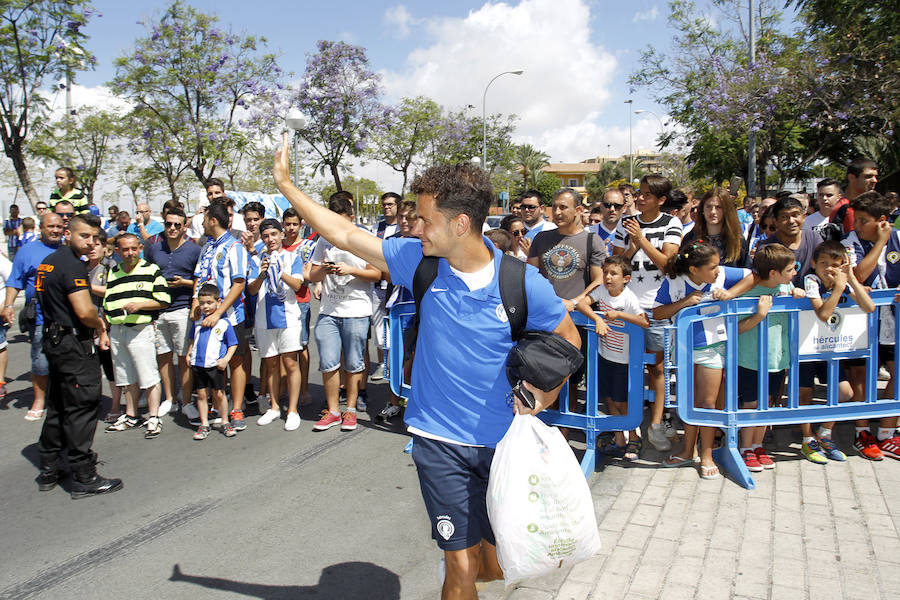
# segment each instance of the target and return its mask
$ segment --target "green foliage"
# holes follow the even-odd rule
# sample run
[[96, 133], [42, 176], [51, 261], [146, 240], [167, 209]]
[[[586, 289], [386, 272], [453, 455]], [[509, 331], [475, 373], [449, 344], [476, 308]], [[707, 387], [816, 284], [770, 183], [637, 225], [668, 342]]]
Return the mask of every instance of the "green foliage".
[[87, 38], [81, 29], [94, 13], [88, 0], [4, 0], [0, 5], [0, 136], [6, 156], [11, 159], [19, 181], [33, 207], [38, 198], [29, 175], [25, 159], [25, 146], [32, 131], [47, 111], [47, 101], [42, 92], [46, 77], [63, 73], [72, 73], [92, 66], [94, 59], [83, 46]]
[[609, 188], [614, 181], [621, 180], [626, 180], [628, 174], [625, 166], [620, 163], [605, 162], [601, 166], [598, 172], [588, 174], [585, 178], [585, 187], [588, 192], [590, 201], [596, 202], [601, 200], [604, 192]]
[[433, 143], [439, 131], [442, 109], [436, 102], [423, 96], [412, 98], [404, 98], [397, 107], [392, 110], [390, 115], [376, 131], [370, 155], [403, 175], [403, 182], [400, 194], [405, 194], [409, 176], [409, 170], [421, 157], [426, 148]]
[[158, 22], [146, 22], [147, 36], [136, 40], [132, 53], [115, 60], [116, 76], [110, 84], [114, 91], [135, 104], [133, 123], [138, 126], [133, 132], [132, 145], [144, 154], [152, 155], [151, 161], [167, 179], [174, 195], [174, 184], [182, 171], [189, 169], [201, 183], [210, 177], [236, 144], [240, 143], [238, 114], [273, 92], [281, 73], [272, 54], [259, 53], [265, 42], [264, 38], [237, 35], [219, 28], [217, 17], [203, 13], [177, 0], [170, 4]]
[[[484, 130], [481, 117], [468, 117], [465, 110], [460, 111], [446, 111], [439, 124], [436, 136], [426, 148], [424, 166], [465, 162], [482, 156]], [[510, 139], [515, 128], [516, 115], [493, 114], [488, 116], [486, 128], [487, 138], [487, 171], [492, 174], [511, 170], [513, 166], [515, 147]]]
[[549, 165], [549, 155], [536, 149], [529, 144], [524, 144], [515, 147], [515, 165], [522, 175], [523, 181], [523, 189], [528, 189], [530, 180], [534, 180], [539, 172], [542, 168]]
[[94, 201], [93, 190], [95, 183], [108, 163], [110, 144], [115, 142], [123, 133], [121, 113], [89, 107], [82, 107], [77, 116], [68, 116], [47, 125], [28, 145], [29, 154], [59, 165], [69, 166], [74, 170], [82, 188], [90, 201]]
[[[362, 208], [366, 197], [376, 196], [378, 198], [384, 193], [375, 181], [365, 178], [358, 178], [352, 175], [348, 175], [342, 178], [342, 189], [352, 194], [355, 199], [359, 201], [360, 208], [360, 212], [363, 212]], [[328, 184], [320, 192], [323, 203], [327, 204], [328, 200], [332, 194], [338, 191], [337, 187], [332, 184]]]
[[529, 182], [528, 188], [523, 187], [521, 181], [517, 181], [514, 187], [511, 188], [511, 200], [520, 196], [527, 189], [535, 189], [539, 191], [544, 198], [544, 204], [548, 206], [552, 204], [552, 195], [563, 186], [559, 177], [542, 171], [540, 171], [537, 176], [536, 180]]

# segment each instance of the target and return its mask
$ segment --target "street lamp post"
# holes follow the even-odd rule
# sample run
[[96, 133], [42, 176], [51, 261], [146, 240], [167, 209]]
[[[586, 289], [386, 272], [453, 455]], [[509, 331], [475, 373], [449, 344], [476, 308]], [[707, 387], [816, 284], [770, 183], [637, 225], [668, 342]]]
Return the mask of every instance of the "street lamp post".
[[633, 183], [633, 162], [632, 139], [632, 116], [633, 100], [630, 99], [623, 102], [629, 105], [628, 109], [629, 123], [629, 142], [628, 146], [629, 160], [629, 184]]
[[292, 147], [292, 151], [294, 159], [294, 169], [293, 179], [295, 183], [299, 180], [299, 164], [298, 147], [299, 131], [307, 126], [308, 120], [306, 116], [297, 110], [292, 110], [284, 121], [287, 128], [293, 131]]
[[483, 142], [482, 165], [483, 169], [487, 170], [486, 145], [486, 95], [491, 84], [498, 78], [506, 74], [520, 75], [525, 71], [521, 70], [514, 70], [500, 73], [493, 77], [486, 86], [483, 95]]
[[646, 109], [638, 109], [634, 111], [634, 114], [640, 114], [647, 113], [653, 115], [657, 120], [659, 124], [660, 128], [660, 135], [664, 134], [665, 129], [662, 121], [660, 117], [654, 112], [650, 110]]
[[[753, 198], [756, 194], [756, 135], [752, 128], [748, 133], [748, 162], [747, 185], [747, 195]], [[751, 66], [755, 61], [756, 49], [754, 16], [755, 10], [755, 0], [749, 0], [749, 55]]]

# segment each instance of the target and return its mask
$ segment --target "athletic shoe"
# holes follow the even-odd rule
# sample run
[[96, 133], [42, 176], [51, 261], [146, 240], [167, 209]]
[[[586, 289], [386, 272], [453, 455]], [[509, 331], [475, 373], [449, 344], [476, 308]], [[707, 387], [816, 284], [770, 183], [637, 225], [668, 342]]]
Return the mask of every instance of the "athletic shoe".
[[677, 433], [673, 423], [673, 420], [670, 414], [667, 414], [663, 416], [662, 424], [665, 429], [665, 434], [667, 438], [673, 438]]
[[257, 425], [263, 426], [267, 425], [280, 418], [280, 410], [269, 408], [257, 421]]
[[289, 431], [293, 431], [299, 428], [301, 421], [299, 414], [296, 412], [288, 412], [286, 420], [284, 426], [284, 430]]
[[198, 429], [193, 436], [193, 440], [204, 440], [209, 436], [210, 432], [210, 428], [207, 426], [203, 426], [201, 425]]
[[140, 422], [136, 417], [132, 417], [122, 413], [114, 423], [110, 425], [104, 430], [108, 432], [118, 432], [136, 428], [140, 426]]
[[5, 398], [8, 392], [7, 391], [6, 384], [4, 383], [0, 383], [0, 399]]
[[883, 454], [876, 440], [869, 431], [864, 430], [857, 435], [854, 442], [854, 448], [864, 457], [870, 460], [878, 461], [883, 460]]
[[891, 378], [891, 374], [884, 365], [879, 368], [878, 379], [880, 381], [887, 381]]
[[251, 384], [247, 384], [245, 387], [244, 394], [245, 403], [250, 404], [255, 404], [258, 399], [257, 395]]
[[357, 415], [353, 412], [348, 411], [342, 414], [341, 429], [343, 431], [351, 431], [357, 429]]
[[158, 415], [161, 417], [169, 414], [173, 407], [173, 402], [169, 400], [165, 400], [159, 405]]
[[340, 425], [342, 421], [341, 416], [335, 416], [328, 409], [323, 410], [321, 418], [314, 426], [314, 431], [324, 431], [336, 425]]
[[651, 424], [648, 429], [648, 433], [647, 437], [649, 442], [657, 451], [664, 452], [671, 450], [672, 446], [671, 442], [666, 435], [666, 428], [661, 424]]
[[146, 425], [147, 429], [145, 436], [146, 439], [152, 439], [157, 437], [161, 434], [162, 428], [162, 424], [160, 418], [157, 416], [152, 416], [147, 419]]
[[839, 450], [831, 438], [820, 438], [818, 441], [822, 451], [829, 460], [841, 462], [845, 461], [847, 457], [841, 450]]
[[246, 429], [246, 423], [245, 423], [243, 411], [239, 410], [230, 410], [230, 421], [233, 428], [237, 431], [242, 431]]
[[879, 449], [886, 455], [896, 459], [900, 459], [900, 435], [877, 442]]
[[224, 423], [222, 427], [222, 433], [227, 437], [233, 437], [237, 435], [236, 431], [231, 423]]
[[760, 463], [755, 453], [752, 449], [748, 449], [743, 452], [743, 458], [746, 466], [749, 471], [754, 472], [759, 472], [763, 471], [763, 467]]
[[759, 462], [764, 469], [775, 469], [775, 464], [774, 462], [762, 446], [761, 446], [753, 450]]
[[397, 405], [389, 404], [384, 407], [384, 409], [379, 413], [378, 417], [384, 421], [388, 421], [392, 417], [399, 415], [400, 411], [400, 407]]
[[190, 425], [195, 426], [200, 426], [201, 422], [199, 412], [194, 403], [190, 402], [182, 405], [182, 414], [187, 418]]
[[384, 379], [385, 372], [385, 368], [383, 364], [379, 364], [375, 370], [374, 370], [370, 376], [370, 381], [379, 381]]
[[361, 395], [357, 400], [356, 407], [357, 411], [367, 411], [367, 406], [366, 402]]
[[818, 442], [814, 439], [809, 442], [803, 443], [801, 449], [803, 455], [810, 461], [817, 464], [826, 464], [828, 461], [826, 454], [822, 450]]
[[210, 409], [208, 414], [209, 420], [210, 425], [219, 425], [222, 423], [222, 419], [219, 413], [216, 409]]

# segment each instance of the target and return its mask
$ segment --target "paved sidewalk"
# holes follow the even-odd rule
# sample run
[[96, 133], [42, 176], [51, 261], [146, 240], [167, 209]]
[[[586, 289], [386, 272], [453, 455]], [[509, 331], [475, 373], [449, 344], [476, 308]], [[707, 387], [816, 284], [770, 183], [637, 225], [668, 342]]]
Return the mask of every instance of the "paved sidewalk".
[[[888, 458], [875, 464], [849, 451], [848, 462], [817, 465], [803, 459], [799, 452], [799, 437], [784, 428], [776, 434], [776, 470], [755, 474], [756, 490], [745, 490], [729, 479], [702, 481], [694, 467], [664, 469], [647, 459], [630, 464], [615, 459], [597, 473], [591, 481], [603, 546], [599, 555], [567, 571], [504, 590], [502, 583], [493, 583], [480, 590], [481, 600], [690, 599], [776, 599], [803, 600], [900, 598], [900, 461]], [[841, 448], [850, 449], [852, 427], [842, 424], [836, 431]], [[645, 450], [645, 458], [657, 460], [662, 456]]]

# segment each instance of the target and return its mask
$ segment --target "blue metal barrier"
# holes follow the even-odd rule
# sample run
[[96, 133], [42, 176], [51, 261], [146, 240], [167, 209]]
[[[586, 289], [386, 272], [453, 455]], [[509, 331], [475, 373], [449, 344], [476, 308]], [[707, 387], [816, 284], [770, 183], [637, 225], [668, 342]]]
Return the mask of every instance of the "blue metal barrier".
[[[737, 387], [738, 321], [757, 312], [757, 298], [739, 298], [724, 302], [703, 303], [680, 311], [672, 328], [676, 336], [675, 364], [666, 366], [676, 371], [676, 406], [681, 419], [689, 424], [722, 428], [726, 433], [726, 444], [713, 453], [718, 465], [733, 476], [741, 486], [752, 489], [755, 484], [738, 450], [738, 430], [743, 427], [778, 425], [879, 418], [900, 415], [900, 400], [877, 398], [879, 308], [867, 315], [867, 345], [864, 349], [808, 354], [800, 354], [800, 312], [812, 310], [808, 299], [776, 298], [768, 314], [788, 313], [788, 344], [791, 349], [787, 390], [787, 406], [768, 406], [768, 318], [758, 325], [758, 408], [739, 409]], [[727, 336], [725, 362], [725, 410], [695, 408], [692, 401], [694, 396], [693, 324], [712, 318], [724, 318]], [[825, 361], [828, 367], [827, 401], [823, 404], [799, 405], [798, 378], [800, 362]], [[862, 358], [866, 360], [865, 401], [839, 403], [839, 360]], [[900, 306], [894, 302], [895, 290], [879, 290], [871, 294], [876, 307]], [[900, 378], [894, 378], [893, 398], [900, 398]], [[856, 305], [850, 300], [838, 304], [839, 309], [852, 308]], [[895, 320], [895, 340], [900, 339], [900, 320]]]
[[[585, 412], [578, 412], [575, 406], [570, 406], [569, 383], [565, 384], [559, 394], [559, 409], [546, 409], [538, 415], [546, 424], [583, 430], [586, 438], [586, 448], [581, 464], [586, 477], [596, 470], [598, 454], [596, 444], [598, 435], [605, 432], [633, 430], [641, 425], [644, 395], [643, 376], [645, 362], [643, 329], [635, 325], [628, 323], [614, 329], [624, 331], [629, 337], [629, 368], [627, 414], [618, 417], [601, 412], [598, 401], [599, 393], [598, 368], [598, 336], [594, 331], [594, 322], [579, 313], [571, 313], [576, 326], [587, 329], [586, 368], [586, 401]], [[390, 310], [388, 335], [386, 336], [388, 373], [391, 389], [397, 396], [409, 398], [410, 385], [403, 381], [404, 346], [403, 332], [409, 325], [415, 312], [415, 306], [413, 302], [395, 304]]]

